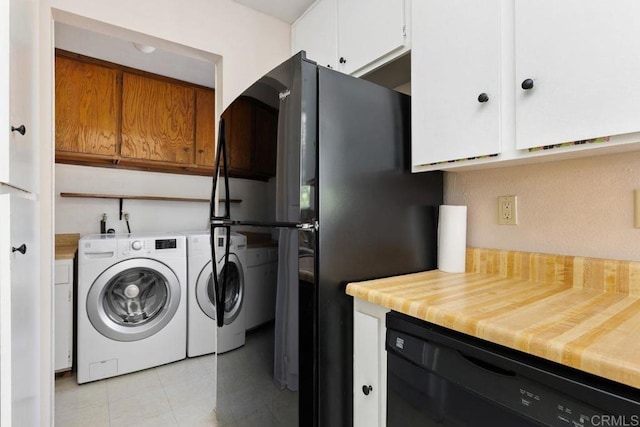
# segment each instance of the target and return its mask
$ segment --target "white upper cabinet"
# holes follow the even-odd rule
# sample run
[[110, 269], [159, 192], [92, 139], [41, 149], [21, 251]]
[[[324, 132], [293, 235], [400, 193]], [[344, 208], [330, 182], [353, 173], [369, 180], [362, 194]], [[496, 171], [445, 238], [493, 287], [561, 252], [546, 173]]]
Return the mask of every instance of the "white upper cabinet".
[[338, 0], [338, 43], [339, 65], [340, 71], [351, 74], [390, 53], [400, 49], [405, 45], [406, 32], [404, 2], [400, 0]]
[[412, 171], [448, 170], [502, 162], [535, 162], [640, 149], [640, 56], [633, 53], [640, 51], [640, 0], [423, 0], [414, 2], [412, 9]]
[[412, 154], [414, 164], [426, 164], [498, 153], [500, 149], [500, 126], [501, 96], [500, 70], [501, 60], [501, 0], [431, 0], [413, 2], [412, 85], [413, 98], [412, 107]]
[[320, 0], [313, 4], [292, 26], [292, 54], [295, 54], [301, 50], [305, 50], [308, 58], [316, 62], [320, 65], [333, 69], [337, 68], [338, 51], [337, 46], [337, 0]]
[[0, 60], [0, 113], [3, 123], [8, 124], [0, 133], [0, 182], [31, 192], [37, 192], [37, 170], [36, 166], [38, 134], [37, 124], [38, 110], [37, 86], [33, 83], [38, 81], [37, 40], [37, 2], [13, 0], [2, 2], [0, 17], [0, 51], [3, 56]]
[[[516, 139], [518, 149], [575, 141], [639, 131], [640, 127], [640, 12], [640, 0], [515, 0]], [[521, 83], [530, 78], [534, 86], [527, 90], [521, 88]]]
[[362, 75], [409, 51], [409, 30], [407, 23], [411, 0], [317, 0], [292, 26], [292, 55], [304, 49], [309, 59], [316, 61], [319, 65], [326, 66], [348, 74]]

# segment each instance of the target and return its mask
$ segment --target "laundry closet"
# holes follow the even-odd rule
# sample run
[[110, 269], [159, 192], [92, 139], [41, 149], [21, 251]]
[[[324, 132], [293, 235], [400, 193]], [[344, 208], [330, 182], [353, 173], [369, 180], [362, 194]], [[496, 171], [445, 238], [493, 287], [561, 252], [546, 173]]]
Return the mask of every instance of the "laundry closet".
[[[231, 255], [228, 260], [221, 256], [224, 239], [211, 238], [208, 225], [218, 108], [215, 87], [215, 59], [199, 52], [165, 42], [162, 47], [116, 38], [56, 22], [56, 131], [55, 208], [56, 255], [55, 272], [55, 346], [56, 394], [61, 396], [56, 408], [56, 420], [68, 420], [73, 407], [64, 405], [68, 392], [79, 393], [105, 384], [106, 389], [128, 375], [135, 377], [155, 368], [169, 370], [181, 363], [202, 368], [201, 378], [210, 379], [201, 395], [210, 397], [211, 409], [224, 392], [224, 374], [216, 376], [217, 356], [241, 349], [252, 336], [272, 333], [277, 288], [277, 236], [248, 229], [230, 237]], [[245, 139], [250, 153], [259, 138], [265, 162], [259, 167], [242, 168], [241, 149], [234, 154], [237, 165], [229, 182], [230, 208], [235, 215], [272, 220], [275, 209], [275, 187], [272, 178], [269, 144], [275, 149], [275, 125], [269, 116], [270, 106], [254, 102], [244, 111], [235, 111], [233, 120], [256, 127]], [[226, 328], [217, 329], [212, 284], [213, 262], [226, 283], [224, 314]], [[156, 388], [168, 387], [161, 381]]]

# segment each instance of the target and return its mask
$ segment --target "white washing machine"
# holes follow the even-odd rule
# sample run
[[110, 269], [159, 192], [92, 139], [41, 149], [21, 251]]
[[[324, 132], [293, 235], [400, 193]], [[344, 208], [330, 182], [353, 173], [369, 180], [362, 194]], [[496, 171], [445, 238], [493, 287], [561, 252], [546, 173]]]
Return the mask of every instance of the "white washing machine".
[[231, 232], [230, 251], [227, 265], [224, 264], [224, 254], [227, 237], [223, 231], [215, 243], [215, 255], [217, 266], [218, 277], [221, 278], [224, 270], [226, 278], [224, 317], [224, 327], [218, 328], [216, 322], [216, 312], [213, 285], [211, 258], [210, 232], [185, 232], [187, 237], [188, 259], [188, 303], [187, 356], [192, 357], [216, 352], [220, 354], [242, 346], [245, 342], [245, 316], [243, 308], [245, 293], [246, 261], [246, 236]]
[[78, 267], [77, 380], [79, 384], [132, 372], [180, 360], [186, 358], [186, 319], [187, 297], [186, 239], [183, 235], [164, 233], [148, 234], [92, 235], [80, 238], [78, 252]]

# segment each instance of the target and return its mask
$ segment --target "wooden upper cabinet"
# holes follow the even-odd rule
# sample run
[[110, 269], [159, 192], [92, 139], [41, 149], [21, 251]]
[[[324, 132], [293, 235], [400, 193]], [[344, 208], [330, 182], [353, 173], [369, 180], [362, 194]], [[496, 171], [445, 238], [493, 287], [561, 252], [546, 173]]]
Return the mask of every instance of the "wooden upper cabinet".
[[225, 112], [222, 117], [225, 121], [225, 129], [227, 152], [230, 172], [250, 173], [252, 168], [253, 152], [252, 146], [253, 146], [254, 111], [252, 101], [248, 98], [241, 97], [236, 100]]
[[222, 116], [225, 121], [225, 131], [227, 146], [227, 154], [229, 162], [229, 172], [231, 176], [238, 177], [264, 180], [276, 175], [276, 150], [278, 111], [261, 102], [249, 97], [239, 97], [225, 111]]
[[215, 91], [197, 88], [196, 91], [196, 119], [195, 146], [196, 150], [195, 157], [195, 163], [199, 166], [213, 167], [215, 162]]
[[119, 134], [118, 123], [120, 112], [120, 103], [118, 81], [119, 70], [94, 64], [75, 60], [60, 56], [56, 56], [55, 63], [55, 138], [56, 151], [112, 156], [116, 154]]
[[190, 164], [194, 164], [195, 88], [124, 72], [123, 77], [122, 100], [122, 139], [121, 156], [128, 158]]
[[269, 177], [275, 176], [277, 155], [277, 138], [278, 112], [272, 108], [258, 104], [255, 109], [255, 144], [254, 148], [255, 152], [254, 156], [255, 158], [254, 168], [258, 173]]

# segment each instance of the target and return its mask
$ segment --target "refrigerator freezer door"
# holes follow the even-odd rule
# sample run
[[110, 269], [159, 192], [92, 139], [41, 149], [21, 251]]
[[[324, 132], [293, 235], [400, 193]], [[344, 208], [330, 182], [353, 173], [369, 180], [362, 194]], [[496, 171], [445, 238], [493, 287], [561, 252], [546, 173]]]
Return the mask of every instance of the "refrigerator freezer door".
[[321, 419], [320, 425], [342, 426], [349, 425], [352, 415], [352, 371], [353, 338], [352, 300], [344, 294], [345, 283], [432, 269], [436, 268], [436, 232], [438, 207], [442, 202], [442, 177], [440, 173], [410, 174], [410, 98], [394, 91], [332, 71], [319, 68], [318, 90], [319, 96], [318, 219], [319, 223], [317, 284], [319, 412]]

